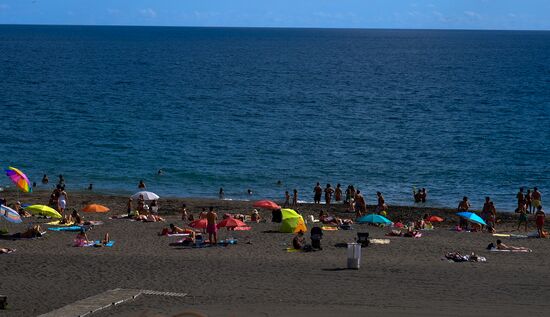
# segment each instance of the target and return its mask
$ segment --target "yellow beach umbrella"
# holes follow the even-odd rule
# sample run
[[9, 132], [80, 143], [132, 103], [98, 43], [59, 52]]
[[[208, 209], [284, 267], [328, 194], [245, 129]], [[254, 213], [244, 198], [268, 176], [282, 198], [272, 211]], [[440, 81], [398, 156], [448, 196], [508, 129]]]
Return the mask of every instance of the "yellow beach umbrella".
[[25, 210], [28, 211], [33, 214], [38, 215], [48, 216], [52, 218], [56, 218], [59, 219], [63, 217], [54, 209], [48, 206], [44, 205], [33, 205], [25, 207]]

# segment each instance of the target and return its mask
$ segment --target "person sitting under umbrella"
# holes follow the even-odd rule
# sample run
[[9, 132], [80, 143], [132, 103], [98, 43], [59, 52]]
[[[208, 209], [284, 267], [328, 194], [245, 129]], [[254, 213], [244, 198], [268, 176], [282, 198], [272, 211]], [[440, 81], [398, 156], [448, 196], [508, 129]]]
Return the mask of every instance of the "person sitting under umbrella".
[[303, 231], [300, 230], [297, 235], [293, 238], [292, 243], [294, 249], [301, 250], [305, 245], [305, 240]]
[[251, 215], [251, 221], [254, 222], [259, 223], [261, 221], [261, 217], [257, 209], [254, 209]]
[[14, 206], [14, 210], [22, 217], [23, 217], [27, 218], [32, 216], [32, 215], [23, 209], [21, 208], [21, 204], [18, 200]]

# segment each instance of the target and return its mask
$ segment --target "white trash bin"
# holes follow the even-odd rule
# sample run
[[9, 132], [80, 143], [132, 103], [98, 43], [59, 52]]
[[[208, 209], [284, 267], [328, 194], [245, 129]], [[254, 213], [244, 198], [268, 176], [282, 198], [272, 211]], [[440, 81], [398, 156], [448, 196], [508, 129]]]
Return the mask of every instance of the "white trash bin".
[[361, 251], [361, 245], [357, 243], [348, 243], [347, 246], [347, 268], [350, 269], [359, 269], [360, 267]]

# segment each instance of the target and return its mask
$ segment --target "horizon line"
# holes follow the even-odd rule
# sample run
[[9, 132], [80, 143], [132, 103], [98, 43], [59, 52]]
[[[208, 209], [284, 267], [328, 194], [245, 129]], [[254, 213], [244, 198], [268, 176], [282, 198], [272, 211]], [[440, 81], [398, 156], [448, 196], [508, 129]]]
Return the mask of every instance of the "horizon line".
[[430, 31], [491, 31], [514, 32], [550, 32], [550, 29], [515, 29], [465, 28], [398, 28], [386, 27], [382, 28], [372, 27], [330, 27], [296, 26], [216, 26], [176, 25], [150, 25], [128, 24], [65, 24], [19, 23], [0, 23], [0, 26], [48, 26], [87, 27], [140, 27], [163, 28], [219, 28], [242, 29], [302, 29], [325, 30], [393, 30]]

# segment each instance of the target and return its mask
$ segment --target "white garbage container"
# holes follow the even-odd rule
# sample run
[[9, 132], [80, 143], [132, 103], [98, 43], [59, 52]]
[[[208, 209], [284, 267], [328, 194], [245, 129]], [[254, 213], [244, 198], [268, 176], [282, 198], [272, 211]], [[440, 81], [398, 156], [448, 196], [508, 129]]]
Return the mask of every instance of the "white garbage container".
[[360, 267], [361, 251], [361, 245], [357, 243], [348, 243], [347, 246], [347, 268], [350, 269], [359, 269]]

